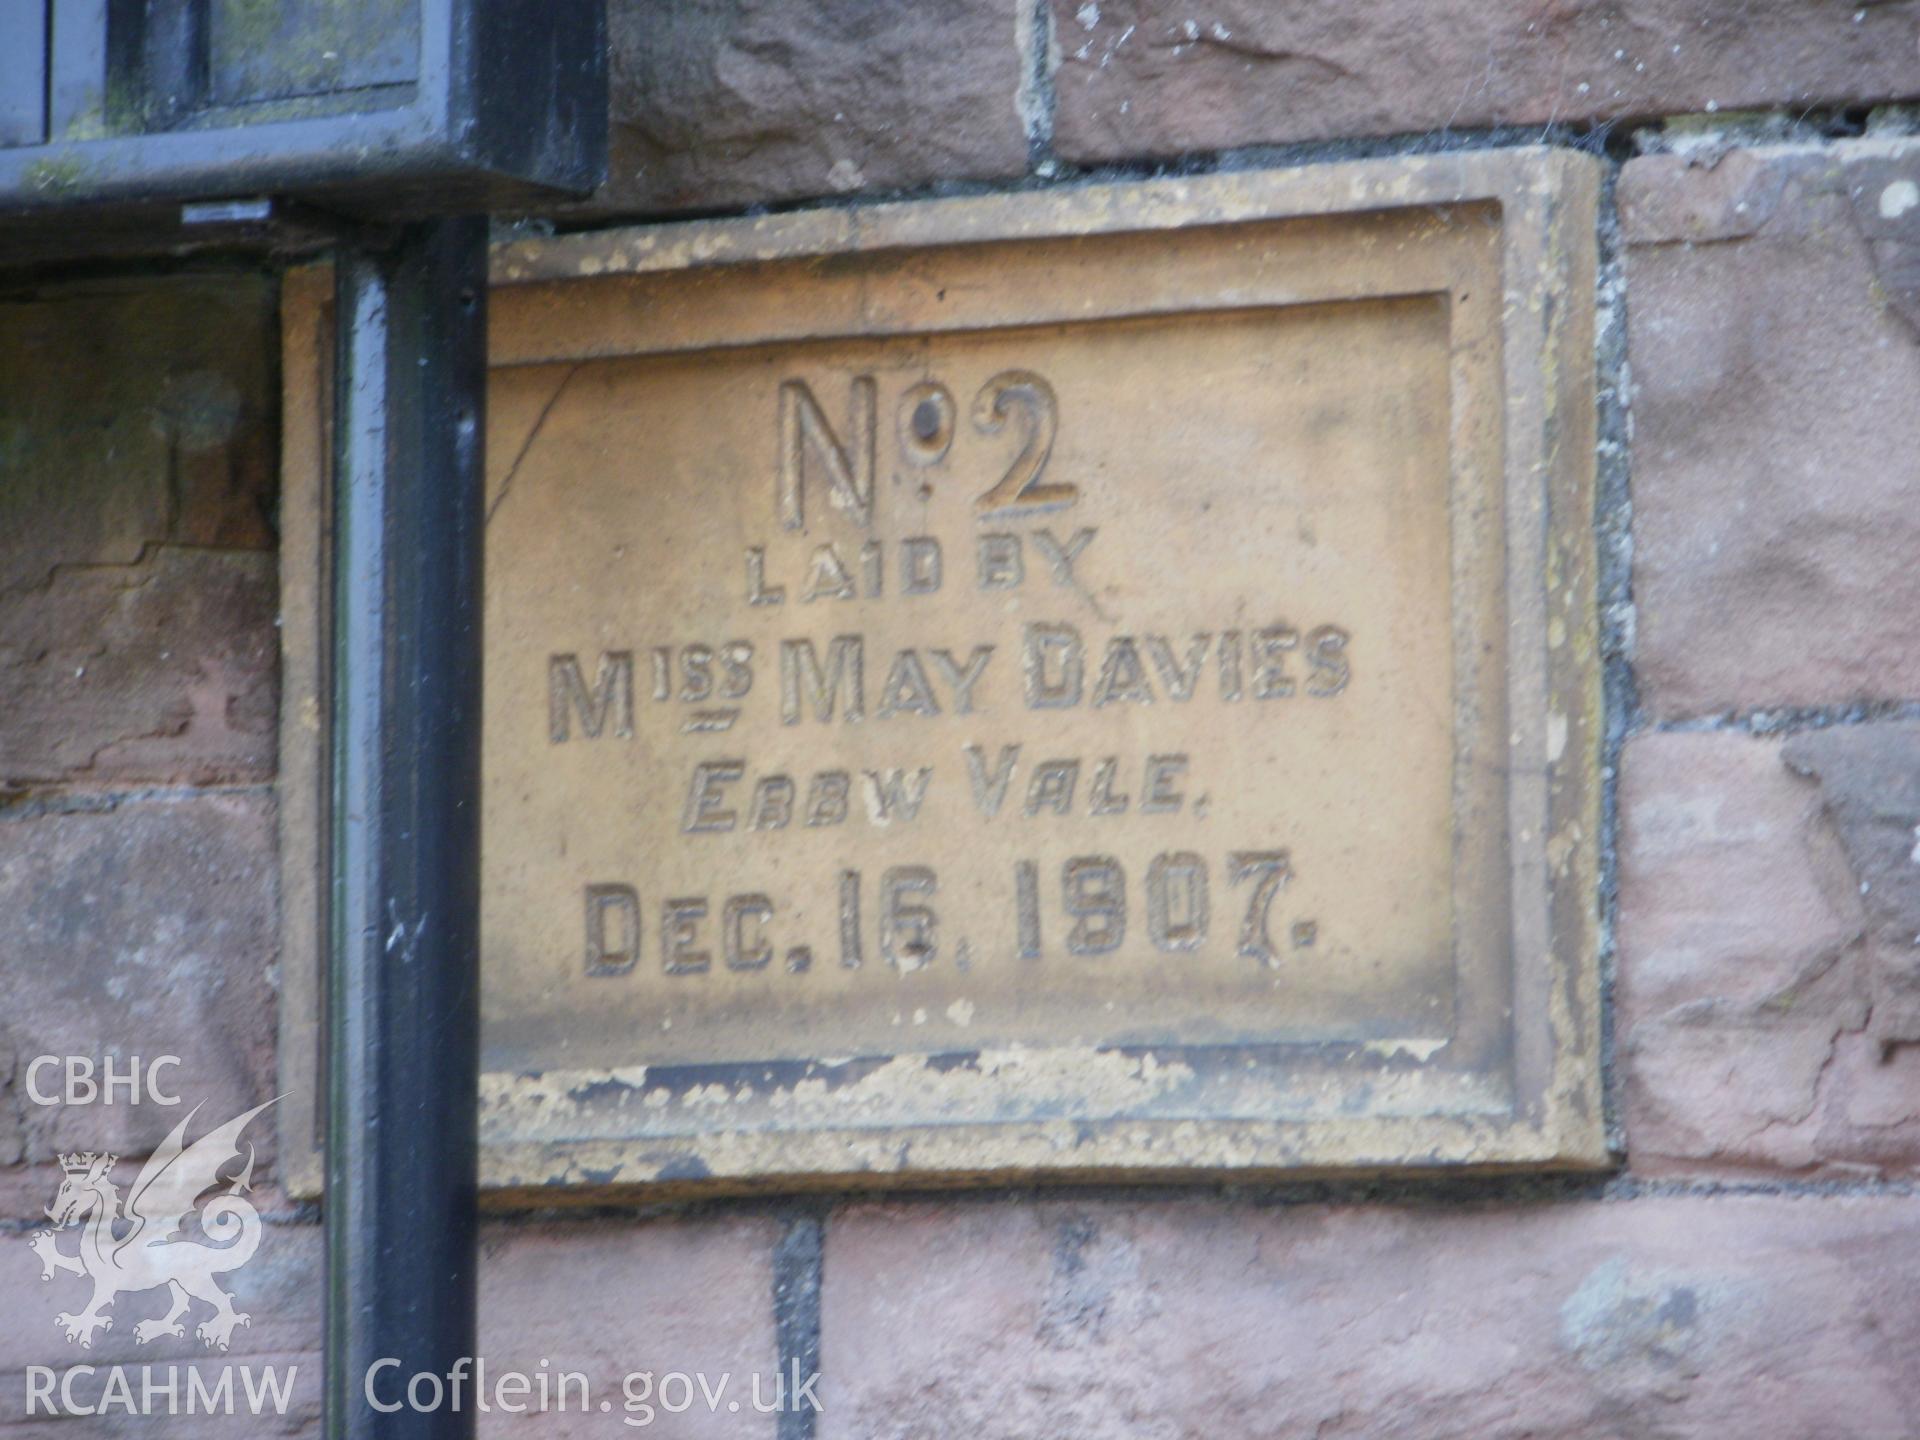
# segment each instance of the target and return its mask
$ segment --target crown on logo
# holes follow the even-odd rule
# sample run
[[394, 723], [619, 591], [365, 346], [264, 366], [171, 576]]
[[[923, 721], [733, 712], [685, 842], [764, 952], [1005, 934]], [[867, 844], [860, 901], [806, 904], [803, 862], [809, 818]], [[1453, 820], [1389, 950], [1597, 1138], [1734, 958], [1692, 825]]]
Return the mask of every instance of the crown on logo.
[[[85, 1175], [91, 1171], [96, 1161], [103, 1159], [97, 1152], [61, 1153], [58, 1158], [63, 1170], [70, 1175]], [[113, 1154], [104, 1155], [103, 1170], [110, 1169], [117, 1159]]]

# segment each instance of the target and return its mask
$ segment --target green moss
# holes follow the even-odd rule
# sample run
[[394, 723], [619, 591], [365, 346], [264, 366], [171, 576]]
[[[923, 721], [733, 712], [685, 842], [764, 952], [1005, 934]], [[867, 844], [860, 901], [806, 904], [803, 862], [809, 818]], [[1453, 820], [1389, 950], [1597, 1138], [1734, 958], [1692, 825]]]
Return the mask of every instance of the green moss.
[[289, 5], [288, 0], [218, 0], [216, 43], [231, 60], [256, 73], [270, 72], [293, 89], [325, 89], [337, 84], [347, 68], [347, 60], [392, 28], [392, 21], [379, 13], [400, 8], [390, 2], [373, 8], [353, 0], [303, 0]]
[[277, 39], [282, 15], [280, 0], [219, 0], [217, 22], [223, 31], [222, 40], [229, 47], [249, 56], [263, 55], [272, 47]]
[[25, 188], [43, 195], [58, 196], [70, 195], [80, 190], [86, 181], [88, 167], [77, 155], [61, 154], [37, 160], [27, 168], [24, 177]]

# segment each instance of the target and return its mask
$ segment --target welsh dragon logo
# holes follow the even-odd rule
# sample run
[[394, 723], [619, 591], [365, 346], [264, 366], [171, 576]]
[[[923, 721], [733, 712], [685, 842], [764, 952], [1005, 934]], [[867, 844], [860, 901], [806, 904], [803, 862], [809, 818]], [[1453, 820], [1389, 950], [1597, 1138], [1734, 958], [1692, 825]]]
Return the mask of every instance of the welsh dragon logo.
[[[63, 1271], [91, 1279], [94, 1291], [84, 1310], [55, 1317], [68, 1339], [90, 1349], [95, 1331], [111, 1330], [113, 1320], [103, 1312], [119, 1297], [166, 1286], [171, 1300], [165, 1315], [135, 1324], [136, 1343], [185, 1334], [181, 1321], [195, 1299], [213, 1305], [215, 1313], [196, 1327], [196, 1335], [209, 1346], [227, 1350], [234, 1328], [251, 1323], [212, 1277], [237, 1271], [252, 1258], [260, 1241], [261, 1223], [256, 1207], [242, 1196], [250, 1190], [254, 1156], [251, 1144], [246, 1145], [244, 1168], [230, 1179], [220, 1173], [241, 1157], [239, 1138], [247, 1123], [275, 1101], [268, 1101], [185, 1146], [186, 1130], [200, 1106], [188, 1114], [143, 1165], [124, 1201], [111, 1175], [117, 1156], [90, 1152], [59, 1156], [65, 1178], [46, 1212], [54, 1227], [36, 1232], [29, 1243], [42, 1262], [44, 1281]], [[81, 1225], [77, 1254], [64, 1254], [57, 1247], [58, 1231]], [[195, 1215], [207, 1243], [186, 1237], [182, 1229]], [[218, 1186], [220, 1190], [195, 1211], [197, 1199]]]

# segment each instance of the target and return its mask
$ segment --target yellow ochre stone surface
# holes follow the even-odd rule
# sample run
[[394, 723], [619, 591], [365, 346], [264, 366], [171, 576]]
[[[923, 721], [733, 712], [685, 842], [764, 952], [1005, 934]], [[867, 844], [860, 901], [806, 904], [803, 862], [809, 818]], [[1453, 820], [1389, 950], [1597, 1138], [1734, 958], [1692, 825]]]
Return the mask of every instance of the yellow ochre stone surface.
[[[1506, 151], [618, 231], [501, 249], [491, 301], [483, 889], [483, 1180], [506, 1195], [556, 1184], [703, 1188], [1604, 1163], [1596, 982], [1597, 698], [1591, 525], [1595, 170], [1565, 152]], [[329, 286], [317, 270], [288, 286], [286, 616], [288, 1088], [310, 1092], [314, 1069], [320, 596]], [[312, 1184], [311, 1102], [289, 1108], [288, 1149]]]

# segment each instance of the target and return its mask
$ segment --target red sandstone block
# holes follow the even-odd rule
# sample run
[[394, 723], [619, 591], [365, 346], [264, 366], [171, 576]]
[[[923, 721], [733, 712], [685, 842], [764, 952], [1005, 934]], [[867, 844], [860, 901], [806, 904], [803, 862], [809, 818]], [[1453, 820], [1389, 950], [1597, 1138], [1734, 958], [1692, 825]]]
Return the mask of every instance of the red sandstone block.
[[886, 0], [703, 0], [690, 4], [623, 4], [612, 7], [612, 117], [610, 179], [592, 205], [605, 214], [725, 207], [784, 199], [1018, 176], [1027, 165], [1028, 66], [1020, 44], [1031, 27], [1029, 0], [995, 0], [966, 4], [899, 4]]
[[[0, 1161], [23, 1160], [27, 1194], [60, 1150], [110, 1150], [126, 1155], [145, 1154], [196, 1103], [220, 1123], [274, 1095], [275, 842], [272, 803], [260, 794], [207, 795], [122, 802], [103, 810], [0, 819], [0, 916], [6, 917], [0, 955], [0, 1102]], [[119, 1103], [45, 1107], [29, 1102], [26, 1070], [38, 1055], [114, 1058], [119, 1065], [169, 1054], [181, 1059], [165, 1080], [183, 1106]], [[272, 1124], [254, 1124], [249, 1135], [266, 1159], [272, 1151]], [[37, 1076], [42, 1094], [57, 1081], [51, 1072]]]
[[[757, 1217], [496, 1227], [485, 1233], [481, 1263], [481, 1349], [490, 1371], [539, 1375], [543, 1359], [549, 1371], [578, 1371], [588, 1376], [591, 1410], [518, 1417], [498, 1412], [480, 1418], [480, 1435], [604, 1436], [620, 1433], [710, 1437], [772, 1437], [775, 1416], [754, 1410], [752, 1376], [761, 1376], [761, 1400], [770, 1403], [779, 1363], [774, 1330], [771, 1259], [777, 1231], [774, 1222]], [[683, 1405], [683, 1381], [662, 1385], [669, 1373], [690, 1377], [692, 1406], [676, 1413], [663, 1407]], [[651, 1373], [651, 1391], [637, 1380], [629, 1390], [625, 1376]]]
[[1746, 3], [1742, 0], [1625, 0], [1609, 4], [1517, 5], [1464, 0], [1404, 0], [1366, 5], [1223, 0], [1197, 7], [1152, 0], [1051, 0], [1057, 64], [1055, 142], [1061, 154], [1076, 161], [1106, 161], [1257, 145], [1512, 124], [1532, 125], [1739, 108], [1855, 104], [1920, 95], [1920, 6], [1907, 0], [1869, 6]]
[[271, 777], [277, 633], [271, 509], [277, 474], [274, 288], [259, 276], [90, 283], [0, 304], [0, 694], [0, 789], [76, 780], [92, 783], [191, 783]]
[[1618, 1056], [1624, 1079], [1629, 1165], [1638, 1172], [1720, 1175], [1773, 1171], [1826, 1178], [1920, 1172], [1920, 1046], [1882, 1047], [1892, 1034], [1875, 1028], [1872, 1003], [1877, 975], [1863, 860], [1849, 854], [1849, 838], [1817, 784], [1784, 764], [1782, 742], [1723, 732], [1641, 734], [1626, 746], [1621, 782]]
[[271, 553], [155, 547], [133, 565], [61, 567], [45, 587], [0, 594], [0, 688], [9, 698], [0, 711], [0, 786], [30, 786], [66, 781], [94, 784], [165, 783], [193, 784], [270, 779], [275, 771], [278, 582]]
[[[1781, 752], [1789, 768], [1819, 784], [1826, 820], [1837, 834], [1865, 913], [1868, 972], [1869, 1033], [1884, 1047], [1920, 1044], [1920, 858], [1920, 723], [1881, 722], [1813, 730], [1792, 737]], [[1908, 1108], [1920, 1111], [1920, 1086], [1908, 1090]]]
[[0, 593], [46, 585], [58, 566], [134, 564], [151, 543], [269, 550], [274, 543], [270, 512], [277, 478], [276, 289], [265, 277], [225, 273], [217, 277], [145, 278], [73, 285], [0, 303]]
[[1627, 165], [1618, 188], [1627, 255], [1638, 674], [1643, 701], [1657, 717], [1920, 696], [1920, 439], [1920, 203], [1920, 144], [1873, 141], [1833, 146], [1642, 158]]
[[[500, 1398], [497, 1382], [510, 1371], [530, 1377], [529, 1405], [543, 1374], [578, 1371], [588, 1376], [590, 1409], [577, 1408], [578, 1386], [567, 1389], [569, 1409], [558, 1410], [559, 1385], [552, 1381], [545, 1413], [476, 1412], [479, 1434], [572, 1437], [635, 1433], [679, 1436], [771, 1437], [774, 1417], [753, 1410], [751, 1375], [762, 1375], [764, 1399], [777, 1369], [770, 1264], [777, 1226], [760, 1217], [704, 1220], [608, 1221], [486, 1227], [481, 1240], [479, 1356], [484, 1358], [491, 1406]], [[122, 1296], [108, 1311], [115, 1323], [85, 1350], [66, 1342], [54, 1316], [85, 1304], [88, 1286], [68, 1273], [46, 1282], [26, 1236], [0, 1236], [0, 1304], [9, 1318], [0, 1328], [0, 1432], [25, 1436], [77, 1434], [73, 1420], [40, 1419], [18, 1431], [7, 1427], [26, 1419], [27, 1366], [128, 1365], [137, 1388], [140, 1367], [196, 1364], [207, 1384], [216, 1384], [223, 1364], [297, 1366], [293, 1402], [285, 1417], [113, 1416], [88, 1419], [89, 1434], [189, 1437], [318, 1434], [323, 1246], [317, 1226], [268, 1225], [253, 1259], [221, 1280], [251, 1322], [234, 1332], [230, 1352], [213, 1354], [191, 1334], [136, 1344], [134, 1324], [167, 1308], [161, 1291]], [[670, 1371], [692, 1379], [692, 1409], [668, 1410], [656, 1389]], [[629, 1408], [624, 1376], [646, 1370], [654, 1374], [653, 1415]], [[384, 1369], [373, 1378], [381, 1403], [403, 1403], [411, 1373]], [[94, 1400], [105, 1378], [79, 1378], [79, 1396]], [[698, 1378], [716, 1390], [726, 1386], [711, 1409]], [[668, 1385], [666, 1403], [679, 1407], [682, 1386]], [[434, 1388], [422, 1382], [416, 1394], [428, 1404]], [[71, 1253], [74, 1232], [67, 1231], [58, 1246]], [[510, 1388], [507, 1403], [524, 1403]]]
[[1920, 1198], [1687, 1197], [1515, 1206], [1260, 1206], [1206, 1201], [905, 1204], [842, 1210], [827, 1231], [823, 1307], [823, 1440], [1024, 1440], [1044, 1435], [1259, 1437], [1263, 1440], [1574, 1440], [1655, 1433], [1670, 1440], [1897, 1440], [1920, 1424], [1920, 1375], [1910, 1358], [1920, 1339], [1920, 1250], [1911, 1244]]
[[[239, 1269], [216, 1277], [248, 1322], [233, 1330], [227, 1351], [212, 1350], [195, 1335], [195, 1326], [214, 1312], [206, 1304], [195, 1304], [181, 1322], [184, 1334], [138, 1342], [136, 1323], [160, 1317], [170, 1306], [165, 1289], [121, 1294], [106, 1311], [113, 1324], [84, 1348], [68, 1341], [55, 1316], [83, 1309], [92, 1291], [89, 1282], [62, 1270], [49, 1282], [26, 1234], [0, 1236], [0, 1413], [0, 1432], [13, 1440], [69, 1440], [73, 1435], [154, 1437], [158, 1440], [250, 1440], [254, 1437], [318, 1435], [322, 1381], [321, 1236], [317, 1226], [265, 1225], [255, 1255]], [[79, 1366], [93, 1366], [95, 1374], [74, 1373], [68, 1390], [76, 1405], [103, 1409], [102, 1414], [49, 1416], [43, 1401], [29, 1415], [29, 1366], [55, 1371], [52, 1395], [59, 1402], [61, 1376]], [[245, 1408], [245, 1368], [259, 1385], [270, 1366], [288, 1387], [284, 1414], [270, 1405], [258, 1416]], [[240, 1413], [186, 1413], [194, 1400], [189, 1370], [197, 1372], [204, 1391], [218, 1396], [224, 1373]], [[107, 1399], [108, 1370], [121, 1366], [132, 1399], [145, 1413], [129, 1415], [121, 1401]], [[75, 1252], [77, 1230], [67, 1230], [57, 1240], [61, 1253]], [[176, 1390], [172, 1400], [165, 1393], [170, 1378]]]

